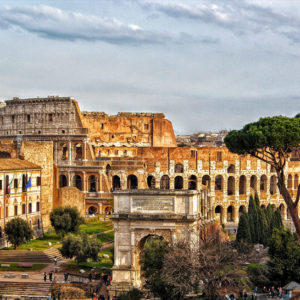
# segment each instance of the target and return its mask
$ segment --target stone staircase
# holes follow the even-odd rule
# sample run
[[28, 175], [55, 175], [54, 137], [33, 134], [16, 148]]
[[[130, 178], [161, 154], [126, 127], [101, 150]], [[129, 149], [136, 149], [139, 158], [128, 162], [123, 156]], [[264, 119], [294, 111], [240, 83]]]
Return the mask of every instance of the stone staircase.
[[57, 257], [57, 261], [59, 261], [63, 260], [63, 257], [56, 246], [52, 247], [48, 249], [43, 251], [52, 261], [52, 263], [55, 256]]
[[54, 260], [42, 251], [38, 251], [18, 250], [0, 250], [0, 262], [6, 262], [27, 263], [43, 263], [48, 264], [52, 262]]
[[51, 283], [47, 283], [41, 282], [42, 283], [34, 282], [14, 282], [8, 281], [10, 282], [0, 282], [0, 296], [7, 296], [11, 295], [18, 296], [46, 296], [50, 293], [49, 292], [51, 286]]

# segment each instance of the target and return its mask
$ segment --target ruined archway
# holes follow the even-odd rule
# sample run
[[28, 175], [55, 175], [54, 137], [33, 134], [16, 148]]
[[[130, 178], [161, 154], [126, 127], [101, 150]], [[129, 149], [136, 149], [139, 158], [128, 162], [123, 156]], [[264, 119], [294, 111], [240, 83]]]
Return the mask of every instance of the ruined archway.
[[235, 218], [234, 213], [234, 208], [231, 204], [227, 209], [227, 222], [234, 222], [234, 216]]
[[174, 187], [176, 190], [180, 190], [183, 189], [183, 177], [181, 176], [176, 176], [174, 180]]
[[96, 192], [96, 181], [97, 183], [96, 176], [94, 175], [90, 175], [88, 180], [89, 184], [89, 192]]
[[276, 194], [277, 179], [276, 175], [272, 175], [270, 179], [270, 194], [272, 195]]
[[242, 195], [246, 194], [246, 177], [247, 176], [244, 175], [240, 176], [239, 181], [239, 194]]
[[215, 214], [220, 216], [218, 217], [217, 217], [220, 221], [221, 225], [223, 223], [224, 219], [223, 207], [219, 205], [215, 207]]
[[266, 192], [267, 190], [267, 179], [266, 175], [262, 175], [260, 179], [260, 191], [262, 192]]
[[147, 184], [149, 189], [154, 189], [155, 187], [155, 177], [151, 175], [150, 174], [147, 178]]
[[74, 186], [80, 190], [84, 189], [83, 188], [82, 181], [82, 177], [79, 175], [75, 175], [74, 178]]
[[68, 185], [68, 181], [66, 175], [62, 174], [59, 176], [59, 186], [60, 188], [65, 187]]
[[215, 191], [223, 191], [223, 176], [221, 175], [217, 175], [215, 178]]
[[254, 190], [255, 191], [257, 191], [257, 177], [254, 175], [252, 175], [250, 179], [250, 188]]
[[202, 178], [202, 185], [204, 185], [208, 187], [209, 189], [210, 187], [210, 180], [211, 180], [209, 175], [204, 175]]
[[79, 142], [79, 144], [76, 144], [75, 147], [75, 160], [81, 160], [83, 157], [83, 153], [82, 146]]
[[91, 215], [95, 215], [97, 212], [98, 211], [96, 206], [90, 206], [88, 210], [88, 214]]
[[227, 173], [235, 173], [235, 168], [234, 164], [230, 164], [228, 168], [227, 169]]
[[231, 177], [228, 177], [227, 186], [227, 194], [230, 195], [234, 195], [235, 193], [235, 178], [233, 176], [229, 176]]
[[128, 176], [127, 179], [127, 188], [130, 189], [138, 189], [138, 180], [136, 176], [132, 174]]
[[121, 186], [120, 177], [116, 175], [114, 175], [113, 178], [113, 190], [117, 190], [121, 188]]
[[160, 184], [160, 188], [163, 189], [169, 189], [170, 187], [170, 180], [168, 175], [163, 175], [161, 178]]
[[191, 190], [197, 190], [197, 177], [195, 175], [191, 175], [188, 180], [188, 189]]

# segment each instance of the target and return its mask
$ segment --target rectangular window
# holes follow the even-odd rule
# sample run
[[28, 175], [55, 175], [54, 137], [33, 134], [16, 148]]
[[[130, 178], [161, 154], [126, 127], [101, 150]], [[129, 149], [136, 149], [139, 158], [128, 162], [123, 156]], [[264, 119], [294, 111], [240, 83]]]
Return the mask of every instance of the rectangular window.
[[30, 122], [31, 118], [30, 114], [28, 114], [27, 117], [27, 122]]
[[48, 118], [49, 122], [52, 122], [53, 120], [53, 115], [51, 112], [49, 115], [48, 113]]
[[104, 129], [104, 124], [102, 122], [100, 125], [100, 129]]
[[124, 155], [127, 155], [127, 150], [124, 150]]
[[195, 157], [195, 155], [196, 151], [195, 150], [191, 150], [191, 157]]
[[32, 203], [29, 203], [29, 213], [32, 213]]
[[18, 207], [16, 204], [14, 207], [14, 216], [17, 216], [18, 214]]
[[0, 190], [2, 190], [3, 189], [2, 184], [2, 180], [0, 180]]
[[41, 177], [39, 177], [41, 176], [37, 177], [37, 186], [41, 186]]
[[12, 123], [16, 122], [15, 121], [15, 116], [13, 114], [12, 119]]
[[24, 204], [22, 204], [22, 214], [26, 214], [26, 205]]
[[217, 161], [222, 161], [222, 153], [223, 152], [219, 151], [217, 153]]
[[148, 124], [144, 124], [144, 129], [147, 130], [148, 130], [149, 126]]
[[40, 210], [40, 202], [37, 202], [36, 205], [36, 211], [39, 212]]
[[14, 179], [14, 188], [18, 188], [18, 179]]

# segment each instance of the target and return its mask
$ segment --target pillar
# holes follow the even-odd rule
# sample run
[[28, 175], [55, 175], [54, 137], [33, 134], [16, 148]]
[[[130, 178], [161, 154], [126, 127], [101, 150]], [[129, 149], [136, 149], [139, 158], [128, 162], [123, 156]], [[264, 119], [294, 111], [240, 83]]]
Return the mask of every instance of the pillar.
[[70, 141], [68, 141], [68, 156], [69, 164], [72, 165], [72, 142]]

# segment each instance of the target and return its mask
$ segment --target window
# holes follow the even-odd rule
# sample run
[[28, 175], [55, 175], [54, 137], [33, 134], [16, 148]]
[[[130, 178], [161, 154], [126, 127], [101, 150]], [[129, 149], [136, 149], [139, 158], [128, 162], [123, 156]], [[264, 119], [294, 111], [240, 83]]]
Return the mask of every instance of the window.
[[24, 204], [22, 204], [22, 214], [26, 214], [26, 205]]
[[27, 116], [27, 122], [30, 122], [31, 121], [31, 117], [29, 113]]
[[39, 212], [40, 210], [40, 202], [36, 202], [36, 211]]
[[118, 150], [115, 150], [115, 155], [118, 155]]
[[149, 126], [148, 124], [144, 124], [144, 130], [148, 130]]
[[104, 124], [102, 122], [100, 125], [100, 129], [104, 129]]
[[29, 203], [29, 213], [32, 213], [32, 203]]
[[52, 122], [53, 120], [53, 115], [51, 112], [49, 115], [48, 113], [48, 118], [49, 122]]
[[41, 186], [41, 178], [39, 175], [37, 178], [37, 186]]
[[8, 206], [6, 206], [6, 212], [5, 213], [6, 217], [9, 217], [9, 213]]
[[127, 150], [124, 150], [124, 155], [127, 155]]
[[2, 190], [3, 189], [2, 184], [2, 180], [0, 180], [0, 190]]
[[39, 129], [38, 134], [41, 134], [41, 130], [40, 131]]
[[65, 130], [62, 130], [62, 134], [65, 134]]
[[22, 134], [22, 131], [19, 131], [19, 134]]
[[195, 157], [196, 151], [195, 150], [191, 150], [191, 157]]
[[18, 179], [14, 179], [14, 188], [18, 188]]
[[12, 123], [16, 122], [15, 121], [15, 116], [13, 114], [12, 119]]
[[16, 204], [14, 207], [14, 216], [17, 216], [18, 214], [18, 207]]
[[219, 151], [217, 153], [217, 161], [222, 161], [222, 153], [223, 152]]

